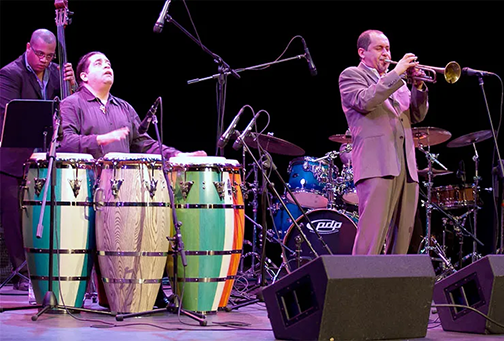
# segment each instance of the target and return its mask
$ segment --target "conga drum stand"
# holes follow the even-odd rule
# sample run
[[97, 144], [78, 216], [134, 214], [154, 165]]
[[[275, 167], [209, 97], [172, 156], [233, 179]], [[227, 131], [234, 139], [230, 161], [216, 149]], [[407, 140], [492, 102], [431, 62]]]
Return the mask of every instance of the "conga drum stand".
[[[174, 267], [173, 280], [171, 284], [172, 295], [168, 297], [169, 304], [164, 308], [156, 309], [134, 313], [126, 314], [118, 314], [115, 316], [117, 321], [123, 321], [124, 318], [140, 316], [154, 313], [167, 311], [178, 314], [182, 314], [197, 320], [201, 326], [207, 325], [204, 315], [194, 312], [190, 312], [182, 308], [182, 297], [179, 298], [177, 294], [177, 257], [180, 256], [183, 267], [187, 266], [187, 261], [183, 242], [180, 227], [182, 223], [178, 221], [175, 206], [175, 198], [166, 166], [166, 161], [163, 154], [163, 146], [160, 135], [158, 125], [158, 121], [155, 112], [157, 109], [156, 103], [147, 114], [151, 119], [154, 125], [160, 154], [163, 174], [167, 185], [175, 234], [174, 238], [166, 237], [169, 241], [173, 241], [173, 249]], [[162, 100], [160, 96], [157, 100], [162, 108]], [[162, 290], [162, 282], [161, 285], [160, 290]]]

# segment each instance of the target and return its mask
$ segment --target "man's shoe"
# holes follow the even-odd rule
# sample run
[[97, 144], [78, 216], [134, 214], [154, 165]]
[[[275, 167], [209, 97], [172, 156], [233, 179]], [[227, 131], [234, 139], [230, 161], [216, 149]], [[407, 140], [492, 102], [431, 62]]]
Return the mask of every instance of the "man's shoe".
[[18, 282], [14, 283], [13, 287], [15, 290], [24, 291], [28, 291], [29, 289], [29, 281], [24, 279], [25, 278], [20, 278]]

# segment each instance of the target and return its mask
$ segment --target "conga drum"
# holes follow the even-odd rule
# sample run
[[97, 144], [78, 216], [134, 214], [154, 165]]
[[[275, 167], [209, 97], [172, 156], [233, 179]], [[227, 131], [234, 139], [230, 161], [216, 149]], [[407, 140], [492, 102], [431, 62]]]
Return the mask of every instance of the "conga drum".
[[[51, 186], [48, 190], [42, 221], [43, 229], [41, 238], [37, 238], [37, 228], [40, 218], [44, 192], [44, 186], [47, 182], [49, 161], [46, 153], [35, 153], [24, 163], [24, 174], [22, 192], [22, 215], [23, 237], [29, 272], [37, 304], [42, 304], [45, 295], [49, 289], [54, 293], [58, 305], [63, 305], [71, 307], [82, 307], [92, 267], [92, 254], [95, 250], [95, 236], [94, 231], [95, 217], [92, 205], [92, 188], [94, 184], [94, 158], [89, 154], [57, 153], [53, 165], [54, 176], [51, 181], [55, 178], [54, 185], [55, 198], [54, 204], [53, 231], [52, 235], [53, 245], [51, 251], [51, 213], [52, 201]], [[52, 275], [51, 288], [49, 288], [49, 255], [52, 250]]]
[[219, 308], [227, 307], [241, 259], [243, 247], [245, 220], [245, 211], [244, 200], [242, 192], [241, 165], [235, 160], [228, 159], [227, 162], [225, 171], [229, 171], [230, 181], [232, 188], [234, 219], [234, 229], [232, 237], [232, 245], [229, 268], [227, 278], [223, 290], [222, 296], [219, 304]]
[[[171, 172], [170, 180], [174, 191], [174, 206], [177, 219], [181, 224], [180, 232], [187, 263], [185, 267], [179, 254], [175, 257], [177, 261], [173, 261], [173, 257], [168, 258], [167, 269], [173, 289], [182, 299], [182, 309], [203, 313], [215, 312], [227, 303], [238, 265], [242, 250], [244, 218], [243, 201], [240, 188], [239, 167], [237, 162], [229, 161], [225, 157], [209, 157], [173, 157], [169, 160]], [[171, 236], [177, 232], [172, 224]]]
[[99, 270], [111, 311], [119, 313], [134, 313], [152, 310], [162, 281], [167, 260], [168, 250], [168, 239], [171, 220], [171, 212], [167, 185], [164, 174], [160, 155], [149, 154], [109, 153], [97, 161], [98, 185], [95, 191], [96, 229], [97, 251]]

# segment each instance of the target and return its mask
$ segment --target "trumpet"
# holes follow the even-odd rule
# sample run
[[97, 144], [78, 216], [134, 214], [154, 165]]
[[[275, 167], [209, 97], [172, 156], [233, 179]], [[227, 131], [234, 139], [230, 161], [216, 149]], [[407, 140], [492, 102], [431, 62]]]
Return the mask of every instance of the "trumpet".
[[[416, 76], [412, 76], [406, 75], [408, 80], [419, 80], [427, 82], [436, 83], [437, 79], [436, 74], [438, 73], [443, 74], [445, 79], [447, 83], [452, 84], [458, 81], [461, 75], [461, 68], [459, 64], [454, 61], [450, 61], [444, 68], [440, 67], [436, 67], [423, 65], [418, 65], [414, 68], [422, 69], [426, 74], [426, 77]], [[385, 61], [391, 64], [397, 64], [397, 62], [386, 59]]]

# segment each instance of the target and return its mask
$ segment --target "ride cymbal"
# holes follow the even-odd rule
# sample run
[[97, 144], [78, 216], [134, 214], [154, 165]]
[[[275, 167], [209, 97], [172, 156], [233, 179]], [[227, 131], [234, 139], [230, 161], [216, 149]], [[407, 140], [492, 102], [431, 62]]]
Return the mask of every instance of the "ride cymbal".
[[413, 138], [415, 143], [415, 147], [424, 146], [431, 146], [436, 145], [442, 143], [446, 141], [451, 138], [451, 133], [446, 130], [440, 128], [432, 127], [413, 127], [412, 130]]
[[271, 153], [283, 155], [298, 156], [305, 155], [305, 150], [292, 143], [282, 139], [276, 137], [272, 135], [267, 135], [254, 133], [250, 133], [249, 136], [245, 137], [245, 143], [250, 147], [258, 149], [258, 142], [262, 148], [267, 151]]
[[334, 142], [343, 143], [352, 143], [352, 137], [351, 135], [343, 134], [334, 134], [329, 137], [329, 140]]
[[490, 138], [492, 135], [491, 130], [483, 130], [471, 133], [459, 137], [451, 141], [447, 144], [447, 147], [452, 148], [461, 147], [470, 145], [474, 143], [480, 142]]

